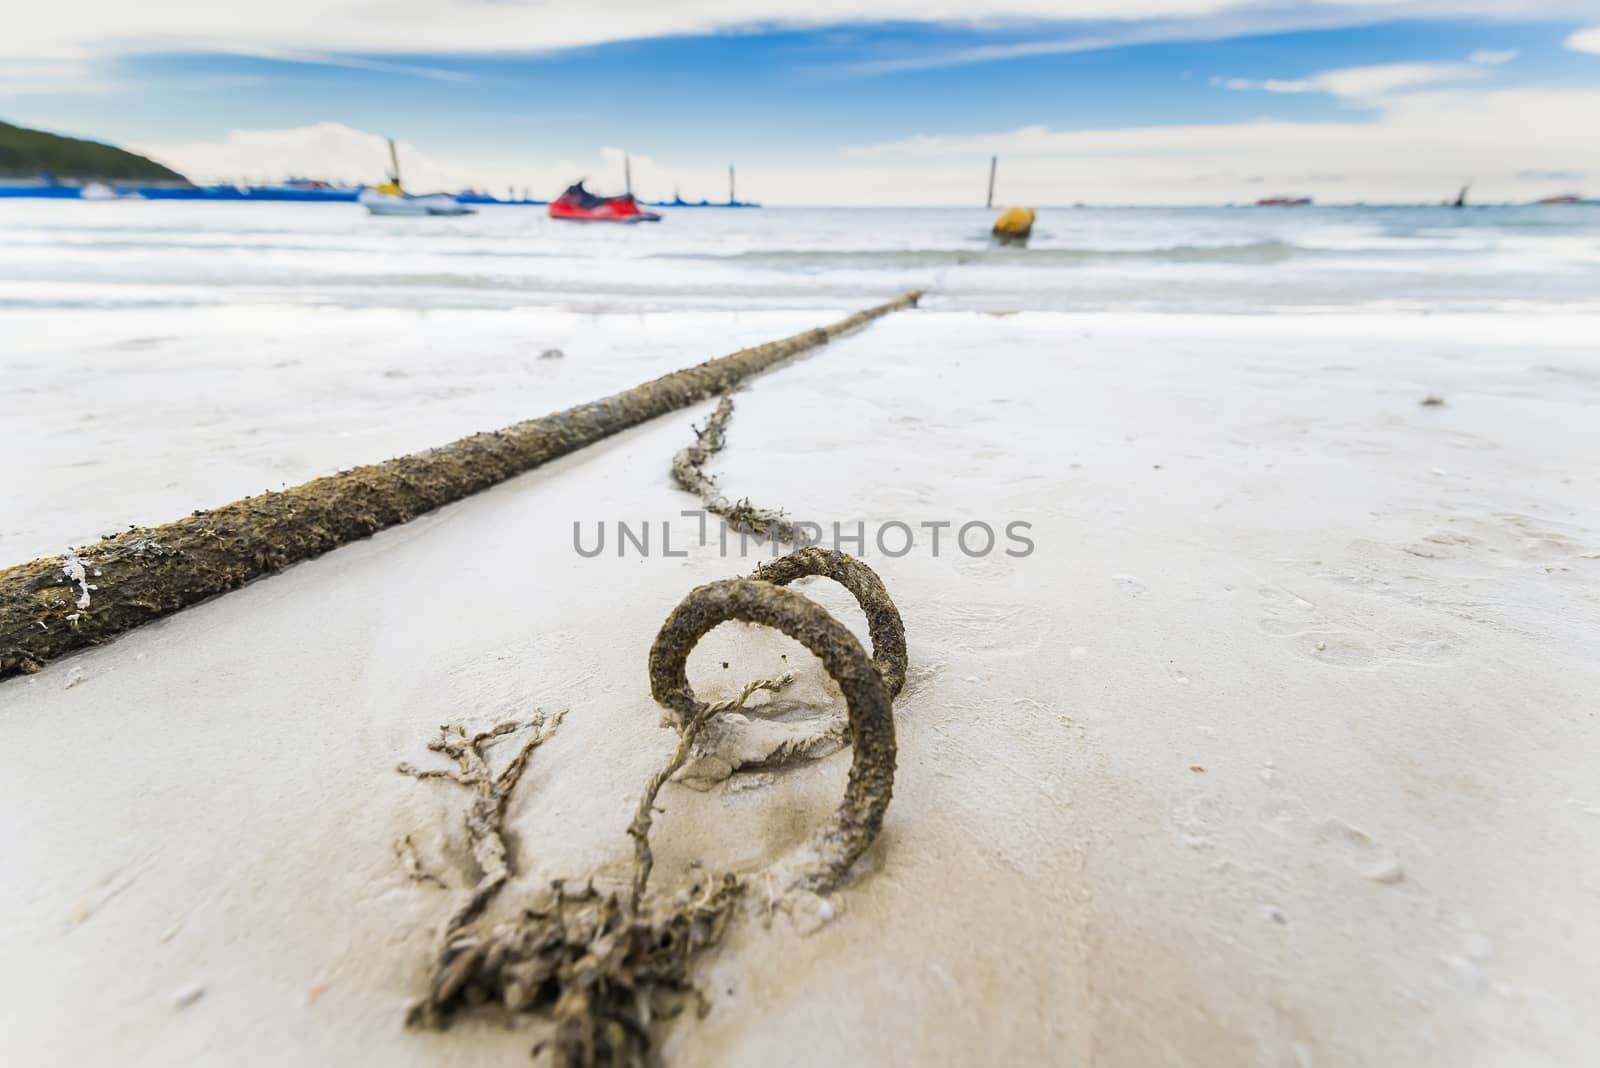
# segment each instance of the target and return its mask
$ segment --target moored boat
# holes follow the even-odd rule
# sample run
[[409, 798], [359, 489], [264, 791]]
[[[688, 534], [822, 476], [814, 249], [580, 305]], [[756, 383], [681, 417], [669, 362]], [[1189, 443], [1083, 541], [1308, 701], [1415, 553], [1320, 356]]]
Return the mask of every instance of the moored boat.
[[580, 179], [549, 204], [548, 212], [550, 217], [569, 221], [631, 223], [660, 221], [662, 217], [659, 213], [643, 210], [634, 196], [630, 193], [607, 197], [598, 196], [586, 190]]
[[92, 181], [83, 185], [79, 191], [79, 198], [83, 200], [97, 201], [139, 199], [143, 199], [138, 192], [120, 192], [104, 182]]
[[475, 213], [475, 209], [464, 205], [454, 196], [444, 193], [420, 195], [409, 194], [402, 188], [397, 155], [393, 139], [389, 139], [388, 144], [391, 163], [390, 179], [381, 185], [362, 189], [356, 198], [372, 215], [391, 216], [461, 216]]
[[387, 182], [382, 185], [361, 190], [356, 199], [373, 215], [394, 216], [456, 216], [473, 214], [476, 210], [462, 204], [453, 196], [443, 193], [423, 195], [413, 195], [404, 192], [397, 182]]

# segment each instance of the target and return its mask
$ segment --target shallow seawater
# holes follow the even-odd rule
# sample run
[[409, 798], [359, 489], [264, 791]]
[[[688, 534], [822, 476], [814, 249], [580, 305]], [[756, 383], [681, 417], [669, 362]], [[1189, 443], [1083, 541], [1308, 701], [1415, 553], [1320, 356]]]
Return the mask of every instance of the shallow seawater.
[[[466, 218], [372, 218], [356, 205], [0, 200], [0, 450], [16, 459], [0, 481], [0, 562], [50, 553], [133, 522], [146, 523], [580, 403], [747, 345], [797, 333], [916, 286], [929, 290], [922, 306], [957, 328], [968, 311], [1037, 313], [981, 321], [997, 362], [1036, 342], [1078, 359], [1092, 330], [1134, 318], [1166, 348], [1219, 376], [1220, 354], [1259, 346], [1251, 332], [1275, 333], [1299, 312], [1315, 317], [1314, 333], [1350, 347], [1318, 358], [1300, 344], [1271, 373], [1285, 381], [1352, 363], [1354, 350], [1375, 344], [1368, 317], [1403, 318], [1414, 350], [1432, 347], [1444, 318], [1473, 311], [1476, 337], [1523, 339], [1536, 327], [1573, 332], [1600, 303], [1600, 211], [1580, 207], [1452, 209], [1046, 209], [1028, 249], [993, 248], [986, 233], [992, 213], [963, 209], [676, 209], [660, 224], [616, 229], [557, 223], [535, 207], [492, 207]], [[1508, 389], [1537, 388], [1522, 361], [1504, 369]], [[957, 357], [938, 344], [926, 352], [931, 371]], [[1221, 316], [1221, 336], [1201, 332], [1195, 314]], [[849, 374], [868, 381], [877, 369], [858, 361]]]
[[491, 206], [465, 218], [372, 218], [352, 204], [225, 204], [14, 200], [0, 203], [0, 307], [180, 306], [250, 303], [375, 307], [555, 307], [592, 311], [848, 306], [913, 287], [928, 288], [932, 307], [987, 309], [1256, 312], [1320, 310], [1530, 310], [1553, 305], [1572, 310], [1600, 303], [1600, 211], [1590, 207], [1354, 208], [1044, 209], [1028, 248], [994, 248], [986, 232], [993, 213], [979, 209], [678, 209], [659, 224], [620, 228], [551, 221], [538, 207]]

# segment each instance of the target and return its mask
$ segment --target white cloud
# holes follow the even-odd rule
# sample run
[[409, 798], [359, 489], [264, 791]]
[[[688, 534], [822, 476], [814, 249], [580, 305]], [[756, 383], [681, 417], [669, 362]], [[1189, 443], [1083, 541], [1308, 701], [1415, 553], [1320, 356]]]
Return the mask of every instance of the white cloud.
[[1276, 79], [1254, 80], [1235, 77], [1231, 78], [1213, 78], [1213, 83], [1233, 91], [1253, 91], [1257, 90], [1285, 94], [1307, 93], [1319, 89], [1312, 80], [1280, 80]]
[[[134, 150], [162, 162], [199, 182], [239, 181], [246, 182], [269, 182], [297, 176], [313, 176], [337, 181], [381, 183], [389, 166], [386, 138], [332, 121], [297, 128], [230, 131], [222, 141], [129, 145]], [[397, 153], [408, 186], [420, 188], [458, 188], [472, 182], [456, 166], [439, 162], [407, 142], [397, 142]]]
[[471, 75], [439, 67], [376, 60], [298, 49], [258, 47], [238, 54], [293, 63], [401, 74], [441, 81], [470, 81]]
[[1377, 96], [1397, 90], [1448, 82], [1470, 80], [1482, 77], [1483, 72], [1471, 65], [1436, 63], [1399, 63], [1328, 71], [1313, 79], [1319, 86], [1336, 97], [1360, 99]]
[[924, 135], [851, 149], [848, 157], [886, 173], [892, 169], [915, 175], [916, 191], [931, 203], [978, 196], [988, 155], [999, 154], [1002, 197], [1010, 202], [1197, 203], [1254, 199], [1264, 192], [1297, 192], [1337, 200], [1437, 200], [1470, 179], [1477, 197], [1517, 199], [1550, 192], [1547, 174], [1600, 173], [1600, 140], [1570, 136], [1600, 113], [1600, 89], [1491, 89], [1458, 86], [1384, 97], [1373, 120], [1306, 122], [1267, 120], [1238, 123], [1072, 130], [1036, 126], [975, 136]]
[[[1262, 10], [1255, 5], [1228, 3], [1202, 16], [1149, 18], [1136, 7], [1127, 7], [1127, 22], [1100, 26], [1094, 34], [1042, 37], [1038, 39], [954, 49], [919, 50], [834, 65], [829, 69], [846, 74], [870, 75], [945, 68], [1054, 55], [1067, 55], [1156, 42], [1208, 41], [1266, 33], [1323, 29], [1348, 24], [1352, 13], [1348, 7], [1317, 5]], [[1058, 18], [1085, 17], [1066, 13]]]
[[81, 60], [69, 57], [6, 57], [4, 44], [0, 42], [0, 98], [21, 98], [52, 92], [63, 86], [70, 86], [78, 93], [102, 95], [125, 89], [114, 80], [97, 73]]
[[[295, 128], [230, 131], [223, 140], [170, 144], [137, 144], [128, 147], [168, 165], [197, 182], [241, 182], [264, 184], [302, 175], [351, 184], [374, 184], [384, 179], [389, 165], [386, 138], [333, 121]], [[623, 185], [623, 150], [607, 146], [587, 161], [535, 159], [442, 159], [402, 140], [395, 146], [406, 188], [420, 192], [478, 187], [501, 194], [511, 185], [520, 193], [525, 188], [541, 198], [552, 196], [578, 177], [588, 175], [597, 190], [621, 192]], [[685, 170], [637, 153], [630, 158], [635, 190], [651, 197], [667, 198], [679, 187], [687, 197], [719, 197], [726, 181], [720, 166]]]
[[[973, 136], [924, 135], [847, 150], [840, 158], [740, 158], [740, 191], [770, 204], [981, 204], [990, 154], [1000, 155], [998, 197], [1007, 203], [1213, 203], [1252, 200], [1268, 192], [1300, 193], [1334, 201], [1436, 201], [1471, 180], [1475, 200], [1524, 199], [1564, 191], [1582, 175], [1600, 176], [1600, 139], [1571, 137], [1600, 113], [1600, 89], [1495, 89], [1457, 85], [1384, 97], [1373, 119], [1312, 122], [1275, 121], [1071, 130], [1034, 126]], [[381, 180], [388, 157], [382, 136], [333, 123], [283, 130], [235, 131], [219, 142], [132, 146], [198, 179], [276, 180], [297, 173], [358, 182]], [[599, 191], [621, 191], [621, 151], [610, 147], [587, 159], [550, 161], [537, 156], [478, 159], [447, 158], [402, 142], [399, 149], [407, 186], [419, 191], [479, 186], [502, 192], [509, 184], [547, 197], [585, 173]], [[726, 188], [723, 164], [685, 165], [633, 155], [634, 188], [645, 196], [720, 197]]]
[[[1091, 48], [1141, 39], [1193, 38], [1317, 25], [1346, 25], [1399, 17], [1506, 17], [1504, 0], [1326, 0], [1300, 5], [1244, 0], [875, 0], [869, 4], [856, 0], [576, 0], [391, 0], [376, 6], [369, 0], [273, 0], [267, 3], [228, 4], [209, 0], [74, 0], [70, 14], [48, 4], [22, 3], [6, 14], [4, 35], [0, 35], [0, 60], [75, 61], [83, 69], [104, 56], [170, 52], [205, 52], [352, 57], [538, 52], [619, 40], [726, 31], [755, 26], [809, 27], [898, 21], [968, 25], [997, 30], [1081, 21], [1135, 27], [1135, 31], [1102, 37], [1001, 45], [993, 53], [908, 56], [884, 61], [909, 67]], [[1593, 0], [1523, 0], [1516, 15], [1525, 19], [1571, 15]]]
[[1575, 31], [1565, 39], [1564, 44], [1567, 49], [1583, 53], [1600, 54], [1600, 25]]
[[1231, 90], [1257, 90], [1278, 93], [1298, 93], [1321, 92], [1343, 99], [1365, 101], [1399, 90], [1482, 78], [1484, 73], [1479, 64], [1423, 63], [1398, 63], [1331, 70], [1296, 80], [1252, 80], [1240, 78], [1214, 78], [1214, 83]]
[[1470, 53], [1468, 58], [1471, 63], [1483, 65], [1501, 65], [1515, 60], [1520, 54], [1520, 50], [1515, 49], [1501, 50], [1494, 50], [1480, 49]]

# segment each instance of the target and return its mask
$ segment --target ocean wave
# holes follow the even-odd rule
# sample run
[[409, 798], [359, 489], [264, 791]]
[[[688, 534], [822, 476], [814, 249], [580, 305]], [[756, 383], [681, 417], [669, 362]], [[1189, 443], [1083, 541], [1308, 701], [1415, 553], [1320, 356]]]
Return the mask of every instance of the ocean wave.
[[1067, 267], [1110, 261], [1143, 261], [1181, 263], [1268, 264], [1280, 262], [1295, 256], [1321, 251], [1278, 240], [1266, 240], [1224, 245], [1178, 245], [1145, 249], [1016, 247], [993, 247], [962, 249], [752, 250], [730, 253], [658, 253], [650, 258], [718, 262], [783, 270], [816, 271], [843, 269], [891, 270], [959, 266], [1012, 266]]

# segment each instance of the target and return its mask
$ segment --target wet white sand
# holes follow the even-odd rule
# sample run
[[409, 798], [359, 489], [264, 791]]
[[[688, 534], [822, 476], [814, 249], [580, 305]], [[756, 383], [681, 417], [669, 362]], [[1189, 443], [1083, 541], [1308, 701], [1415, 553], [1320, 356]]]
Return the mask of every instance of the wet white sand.
[[[899, 772], [885, 834], [820, 931], [746, 918], [700, 971], [712, 1012], [673, 1030], [666, 1053], [675, 1064], [1586, 1064], [1600, 1054], [1600, 790], [1593, 636], [1600, 625], [1600, 364], [1584, 321], [1557, 317], [1127, 317], [916, 312], [900, 315], [761, 378], [742, 394], [717, 471], [729, 493], [822, 521], [1030, 521], [1037, 550], [1027, 558], [868, 554], [905, 616], [913, 671], [898, 704]], [[536, 757], [509, 816], [522, 875], [509, 898], [629, 857], [625, 828], [642, 782], [672, 746], [649, 699], [644, 654], [665, 613], [692, 585], [754, 566], [694, 547], [685, 559], [576, 556], [572, 521], [669, 519], [691, 503], [667, 484], [667, 464], [709, 406], [663, 419], [474, 498], [0, 687], [0, 770], [14, 800], [0, 817], [11, 877], [0, 884], [0, 996], [7, 1007], [9, 1057], [23, 1064], [515, 1064], [532, 1037], [483, 1022], [433, 1036], [400, 1028], [451, 894], [406, 880], [392, 842], [410, 832], [424, 862], [461, 887], [460, 794], [394, 774], [447, 719], [486, 724], [535, 705], [572, 711]], [[658, 878], [668, 885], [690, 860], [751, 870], [795, 848], [838, 802], [849, 754], [837, 754], [748, 790], [667, 788], [658, 825]], [[240, 464], [240, 484], [270, 468], [287, 481], [424, 443], [424, 400], [397, 421], [332, 380], [306, 396], [337, 399], [354, 439], [293, 437], [302, 459], [272, 467], [284, 417], [262, 415], [264, 446]], [[152, 487], [142, 464], [111, 457], [89, 492], [57, 499], [46, 477], [10, 496], [33, 548], [102, 522], [154, 520], [185, 491]], [[708, 697], [793, 660], [817, 692], [816, 663], [768, 632], [725, 626], [691, 660], [691, 677]], [[605, 389], [732, 348], [727, 320], [638, 319], [636, 355]], [[437, 439], [591, 396], [557, 391], [461, 401]], [[612, 352], [622, 320], [572, 320], [551, 343]], [[103, 452], [42, 432], [34, 463], [48, 473]], [[788, 314], [739, 325], [743, 341], [789, 332]], [[859, 624], [847, 595], [815, 584], [807, 591]], [[225, 425], [250, 425], [248, 389]]]
[[55, 308], [0, 311], [0, 453], [10, 457], [4, 484], [11, 505], [0, 512], [0, 558], [8, 564], [56, 552], [131, 524], [150, 525], [268, 489], [280, 489], [347, 466], [369, 463], [591, 400], [733, 349], [802, 331], [839, 314], [835, 309], [599, 317], [549, 309], [473, 311], [232, 304], [217, 308], [100, 308], [78, 315]]

